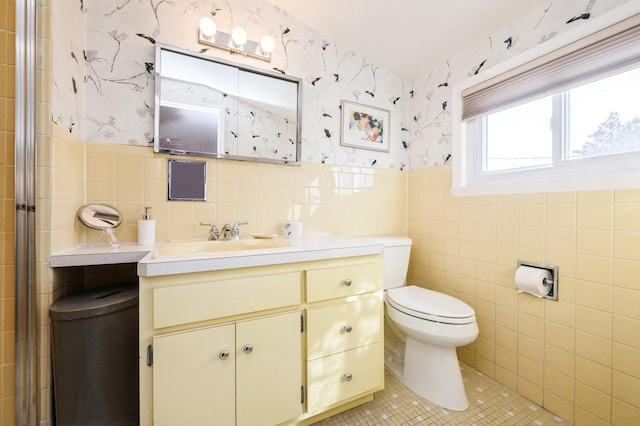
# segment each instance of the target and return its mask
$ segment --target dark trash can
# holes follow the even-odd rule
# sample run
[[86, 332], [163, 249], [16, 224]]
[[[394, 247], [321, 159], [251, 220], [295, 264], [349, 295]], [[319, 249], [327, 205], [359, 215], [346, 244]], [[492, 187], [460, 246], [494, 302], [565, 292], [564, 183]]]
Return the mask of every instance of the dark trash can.
[[50, 315], [52, 327], [52, 352], [55, 414], [57, 426], [88, 425], [97, 426], [138, 425], [139, 420], [138, 333], [138, 283], [103, 288], [88, 292], [64, 297], [50, 306]]

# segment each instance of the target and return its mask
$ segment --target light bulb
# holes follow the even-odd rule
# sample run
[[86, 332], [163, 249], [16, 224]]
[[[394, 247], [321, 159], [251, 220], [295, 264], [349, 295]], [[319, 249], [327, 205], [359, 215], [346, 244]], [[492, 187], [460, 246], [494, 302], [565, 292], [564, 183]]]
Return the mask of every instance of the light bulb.
[[243, 28], [239, 27], [235, 27], [232, 31], [231, 36], [233, 41], [237, 46], [241, 46], [245, 44], [246, 43], [248, 38], [246, 32]]
[[275, 40], [270, 35], [266, 35], [262, 37], [261, 42], [261, 48], [264, 53], [271, 53], [275, 48]]
[[214, 36], [217, 30], [217, 28], [215, 22], [209, 17], [202, 17], [199, 23], [199, 28], [201, 32], [205, 37], [210, 38]]

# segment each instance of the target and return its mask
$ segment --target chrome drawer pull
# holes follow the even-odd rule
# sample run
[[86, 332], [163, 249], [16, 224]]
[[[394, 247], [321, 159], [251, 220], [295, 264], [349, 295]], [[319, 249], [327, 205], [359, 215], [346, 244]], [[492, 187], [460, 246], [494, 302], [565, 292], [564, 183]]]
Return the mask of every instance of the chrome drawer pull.
[[222, 360], [226, 360], [229, 356], [229, 351], [227, 350], [221, 350], [219, 354], [219, 359]]
[[344, 376], [345, 381], [350, 382], [352, 379], [353, 378], [351, 373], [345, 373]]
[[253, 351], [253, 347], [252, 344], [246, 344], [243, 349], [244, 352], [248, 354], [252, 352]]
[[344, 329], [346, 333], [350, 333], [352, 330], [352, 326], [348, 324], [344, 326]]
[[346, 278], [343, 280], [343, 284], [348, 287], [351, 286], [352, 282], [350, 278]]

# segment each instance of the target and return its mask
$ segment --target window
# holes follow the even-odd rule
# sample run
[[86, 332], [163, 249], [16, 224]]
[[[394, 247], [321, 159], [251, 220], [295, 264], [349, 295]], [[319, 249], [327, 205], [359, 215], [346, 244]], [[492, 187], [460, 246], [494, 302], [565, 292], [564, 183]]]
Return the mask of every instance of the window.
[[640, 187], [640, 14], [573, 42], [478, 82], [475, 78], [454, 89], [454, 103], [458, 95], [460, 104], [454, 108], [454, 195], [517, 192], [547, 192], [567, 190]]

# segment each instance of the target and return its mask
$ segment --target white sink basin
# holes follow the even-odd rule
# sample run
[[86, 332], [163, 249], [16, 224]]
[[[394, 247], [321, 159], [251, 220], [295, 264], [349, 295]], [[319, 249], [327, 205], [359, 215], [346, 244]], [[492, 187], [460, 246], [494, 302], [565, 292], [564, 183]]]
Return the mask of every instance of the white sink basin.
[[210, 241], [192, 241], [170, 242], [162, 246], [155, 250], [152, 256], [153, 259], [159, 259], [177, 257], [202, 256], [213, 256], [224, 253], [254, 250], [261, 250], [291, 247], [286, 241], [275, 239], [242, 239], [240, 240]]

